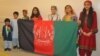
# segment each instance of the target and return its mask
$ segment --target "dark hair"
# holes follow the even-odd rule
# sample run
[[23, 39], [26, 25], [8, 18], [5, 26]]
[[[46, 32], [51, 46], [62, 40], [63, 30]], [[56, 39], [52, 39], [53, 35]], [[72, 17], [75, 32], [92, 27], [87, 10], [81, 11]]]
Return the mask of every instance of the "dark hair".
[[86, 9], [84, 8], [82, 12], [82, 18], [81, 16], [82, 21], [82, 25], [81, 25], [82, 27], [85, 20], [85, 17], [88, 16], [87, 22], [88, 26], [88, 28], [91, 28], [92, 27], [93, 19], [93, 15], [94, 9], [93, 11], [92, 5], [89, 10], [89, 14], [87, 16], [86, 13]]
[[55, 8], [53, 9], [57, 10], [57, 7], [55, 6], [51, 6], [51, 8]]
[[27, 10], [23, 9], [25, 10], [21, 10], [26, 13], [27, 13]]
[[[34, 17], [39, 17], [40, 16], [40, 12], [38, 8], [36, 7], [34, 7], [32, 11], [31, 18], [32, 19]], [[32, 12], [36, 9], [37, 10], [37, 14], [35, 14]]]
[[15, 14], [18, 15], [20, 14], [16, 11], [12, 13], [14, 14], [13, 15]]
[[10, 19], [9, 18], [5, 18], [4, 22], [10, 22]]

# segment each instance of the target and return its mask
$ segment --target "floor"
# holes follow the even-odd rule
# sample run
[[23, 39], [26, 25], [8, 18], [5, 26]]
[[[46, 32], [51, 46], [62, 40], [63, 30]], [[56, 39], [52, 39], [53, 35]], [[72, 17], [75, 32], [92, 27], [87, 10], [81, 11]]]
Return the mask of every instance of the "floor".
[[40, 55], [29, 52], [19, 49], [14, 50], [16, 49], [12, 49], [12, 51], [6, 51], [5, 53], [3, 46], [4, 48], [3, 40], [2, 42], [2, 37], [0, 37], [0, 56], [42, 56], [44, 55]]

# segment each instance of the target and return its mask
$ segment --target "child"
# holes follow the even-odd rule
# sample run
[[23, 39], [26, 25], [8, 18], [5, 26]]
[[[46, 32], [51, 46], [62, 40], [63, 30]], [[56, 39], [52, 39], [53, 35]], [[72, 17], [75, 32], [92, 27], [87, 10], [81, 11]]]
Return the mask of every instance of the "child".
[[92, 3], [91, 1], [85, 1], [84, 4], [84, 8], [82, 12], [80, 14], [80, 18], [79, 18], [81, 22], [80, 27], [80, 31], [79, 44], [79, 55], [82, 56], [86, 56], [84, 55], [88, 56], [91, 56], [92, 55], [92, 51], [95, 50], [96, 50], [96, 34], [98, 30], [97, 25], [97, 16], [95, 11], [93, 10]]
[[72, 7], [70, 6], [72, 5], [66, 5], [65, 8], [65, 16], [63, 18], [64, 21], [77, 21], [77, 18], [74, 12]]
[[32, 11], [31, 18], [31, 20], [42, 20], [42, 19], [39, 9], [36, 7], [34, 7]]
[[19, 14], [16, 10], [13, 14], [14, 18], [14, 20], [13, 18], [11, 24], [13, 28], [12, 40], [13, 42], [13, 47], [14, 49], [19, 48], [19, 44], [18, 35], [18, 26], [17, 22]]
[[28, 14], [28, 11], [26, 10], [21, 11], [23, 12], [23, 18], [21, 19], [29, 20], [29, 18], [27, 14]]
[[61, 20], [58, 14], [57, 13], [57, 7], [55, 6], [51, 6], [51, 13], [48, 17], [49, 20], [58, 21], [56, 20]]
[[5, 44], [5, 49], [3, 50], [7, 51], [11, 51], [12, 45], [12, 26], [10, 24], [10, 20], [11, 19], [7, 18], [4, 20], [5, 24], [3, 27], [2, 34]]

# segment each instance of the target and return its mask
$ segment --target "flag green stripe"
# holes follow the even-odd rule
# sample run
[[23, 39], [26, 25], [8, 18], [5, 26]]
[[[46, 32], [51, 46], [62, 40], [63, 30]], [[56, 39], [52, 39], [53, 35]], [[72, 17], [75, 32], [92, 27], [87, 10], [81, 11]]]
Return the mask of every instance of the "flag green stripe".
[[73, 21], [69, 22], [61, 21], [63, 22], [59, 21], [56, 21], [54, 24], [54, 29], [55, 33], [54, 40], [54, 56], [77, 56], [76, 47], [77, 31], [78, 27], [77, 23]]

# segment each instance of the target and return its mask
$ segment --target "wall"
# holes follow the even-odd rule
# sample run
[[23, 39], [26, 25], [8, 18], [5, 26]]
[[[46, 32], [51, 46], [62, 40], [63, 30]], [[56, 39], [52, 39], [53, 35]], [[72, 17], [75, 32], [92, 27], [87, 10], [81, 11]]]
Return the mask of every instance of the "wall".
[[[2, 22], [4, 18], [9, 17], [9, 18], [13, 18], [12, 14], [14, 10], [15, 11], [19, 11], [20, 12], [20, 16], [19, 16], [21, 19], [22, 15], [22, 11], [23, 9], [27, 9], [29, 13], [28, 15], [30, 16], [31, 14], [32, 8], [35, 6], [39, 7], [41, 14], [44, 19], [47, 19], [48, 14], [50, 14], [50, 6], [52, 5], [56, 5], [58, 8], [58, 12], [61, 16], [61, 18], [64, 14], [64, 9], [65, 5], [69, 4], [73, 7], [75, 12], [76, 12], [77, 16], [79, 16], [79, 14], [81, 11], [83, 7], [83, 4], [84, 0], [58, 0], [60, 1], [56, 0], [0, 0], [0, 21]], [[99, 20], [100, 16], [99, 17], [100, 13], [100, 0], [93, 0], [93, 5], [95, 10], [96, 10], [98, 17], [98, 27], [100, 30], [100, 18]], [[100, 37], [99, 39], [100, 33], [100, 31], [97, 35], [97, 52], [96, 50], [93, 54], [93, 56], [99, 56], [100, 54], [100, 47], [99, 49], [100, 45], [99, 42], [100, 44]]]

